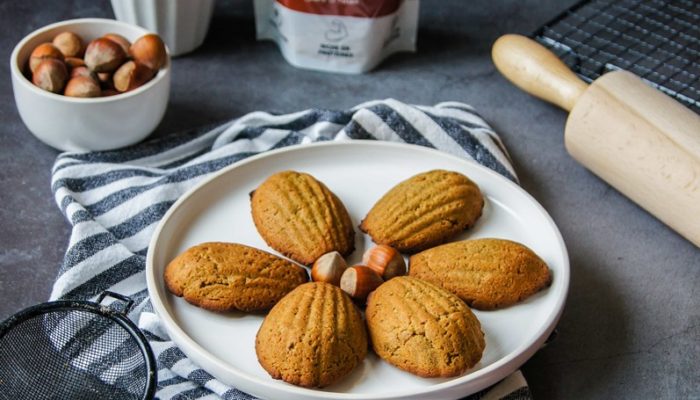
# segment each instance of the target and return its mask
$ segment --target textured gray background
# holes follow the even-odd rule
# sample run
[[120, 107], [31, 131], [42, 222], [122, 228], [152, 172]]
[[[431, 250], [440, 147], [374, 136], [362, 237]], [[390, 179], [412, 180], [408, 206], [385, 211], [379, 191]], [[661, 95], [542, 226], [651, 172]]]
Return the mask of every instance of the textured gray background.
[[[393, 56], [372, 73], [358, 76], [338, 75], [300, 70], [289, 66], [272, 43], [255, 41], [251, 1], [218, 1], [208, 38], [198, 51], [173, 61], [173, 87], [168, 111], [156, 135], [228, 119], [258, 109], [287, 112], [309, 107], [345, 108], [369, 99], [393, 97], [405, 102], [429, 104], [452, 99], [473, 104], [501, 135], [509, 149], [523, 185], [550, 213], [562, 231], [570, 253], [572, 274], [570, 293], [559, 327], [559, 337], [524, 365], [524, 372], [536, 398], [700, 398], [700, 298], [698, 288], [700, 273], [700, 251], [574, 162], [563, 149], [564, 112], [518, 91], [496, 72], [489, 58], [490, 46], [499, 35], [509, 32], [529, 33], [572, 3], [568, 1], [470, 1], [424, 0], [421, 7], [418, 53]], [[77, 17], [114, 17], [108, 1], [5, 1], [0, 2], [0, 182], [0, 319], [22, 308], [46, 300], [69, 236], [69, 226], [54, 203], [50, 187], [50, 170], [57, 152], [35, 139], [23, 125], [14, 106], [8, 61], [13, 47], [26, 33], [49, 23]]]

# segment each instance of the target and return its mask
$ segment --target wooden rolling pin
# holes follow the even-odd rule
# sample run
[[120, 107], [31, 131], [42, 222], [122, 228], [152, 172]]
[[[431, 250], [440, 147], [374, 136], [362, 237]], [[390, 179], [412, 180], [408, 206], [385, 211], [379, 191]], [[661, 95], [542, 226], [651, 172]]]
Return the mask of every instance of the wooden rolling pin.
[[536, 42], [524, 36], [508, 34], [498, 39], [493, 46], [492, 55], [495, 65], [502, 74], [517, 86], [535, 96], [557, 105], [570, 112], [565, 129], [565, 145], [569, 153], [587, 168], [696, 245], [700, 247], [700, 116], [669, 97], [654, 89], [630, 72], [622, 71], [609, 72], [598, 78], [589, 86], [581, 80], [551, 52]]

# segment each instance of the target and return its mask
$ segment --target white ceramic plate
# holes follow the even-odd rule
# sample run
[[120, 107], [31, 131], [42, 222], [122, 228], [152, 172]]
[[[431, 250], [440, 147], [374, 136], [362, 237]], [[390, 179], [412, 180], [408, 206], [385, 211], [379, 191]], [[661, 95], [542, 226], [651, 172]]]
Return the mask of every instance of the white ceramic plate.
[[[567, 253], [559, 231], [544, 209], [521, 188], [494, 172], [473, 162], [423, 147], [375, 141], [352, 141], [348, 142], [330, 142], [286, 148], [252, 157], [229, 167], [192, 189], [171, 208], [158, 227], [150, 244], [147, 260], [148, 289], [155, 309], [172, 339], [192, 360], [221, 381], [256, 396], [271, 399], [420, 399], [456, 399], [480, 390], [500, 380], [515, 370], [537, 351], [554, 327], [561, 313], [569, 285], [569, 267]], [[286, 169], [308, 172], [324, 183], [343, 201], [356, 226], [378, 198], [397, 183], [417, 173], [439, 168], [458, 171], [468, 176], [479, 185], [486, 198], [484, 213], [475, 227], [461, 235], [458, 239], [489, 237], [507, 238], [527, 245], [546, 261], [553, 273], [553, 283], [550, 287], [521, 303], [498, 311], [476, 312], [486, 336], [486, 347], [481, 361], [464, 375], [449, 379], [423, 379], [388, 365], [370, 352], [365, 361], [340, 383], [321, 390], [305, 389], [272, 379], [259, 364], [255, 354], [254, 339], [264, 316], [236, 312], [224, 314], [210, 312], [193, 306], [167, 292], [162, 278], [165, 265], [186, 248], [205, 241], [226, 241], [243, 243], [272, 252], [256, 231], [250, 214], [249, 193], [271, 174]], [[348, 262], [359, 262], [362, 253], [373, 243], [359, 232], [356, 236], [356, 249]]]

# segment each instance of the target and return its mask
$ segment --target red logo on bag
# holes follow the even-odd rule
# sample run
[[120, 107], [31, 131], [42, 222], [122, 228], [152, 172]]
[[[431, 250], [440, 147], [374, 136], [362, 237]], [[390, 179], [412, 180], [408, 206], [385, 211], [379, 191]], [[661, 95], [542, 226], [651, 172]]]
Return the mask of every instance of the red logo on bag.
[[401, 4], [401, 0], [277, 0], [278, 3], [288, 8], [299, 12], [326, 15], [350, 16], [354, 17], [375, 18], [382, 17], [396, 12]]

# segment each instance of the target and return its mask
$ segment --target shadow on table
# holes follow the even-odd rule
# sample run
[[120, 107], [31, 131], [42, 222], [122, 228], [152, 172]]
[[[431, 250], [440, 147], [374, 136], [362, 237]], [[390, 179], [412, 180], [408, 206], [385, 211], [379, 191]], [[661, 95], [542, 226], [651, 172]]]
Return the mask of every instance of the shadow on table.
[[568, 299], [561, 319], [558, 325], [558, 336], [554, 341], [535, 355], [523, 368], [525, 376], [529, 383], [535, 398], [557, 398], [566, 393], [576, 393], [582, 398], [590, 398], [601, 394], [600, 388], [613, 386], [626, 367], [624, 356], [633, 353], [633, 343], [629, 342], [630, 320], [630, 307], [620, 295], [620, 283], [607, 280], [599, 271], [615, 267], [614, 263], [601, 255], [594, 259], [590, 258], [590, 251], [584, 256], [570, 240], [569, 247], [571, 262], [571, 281]]

